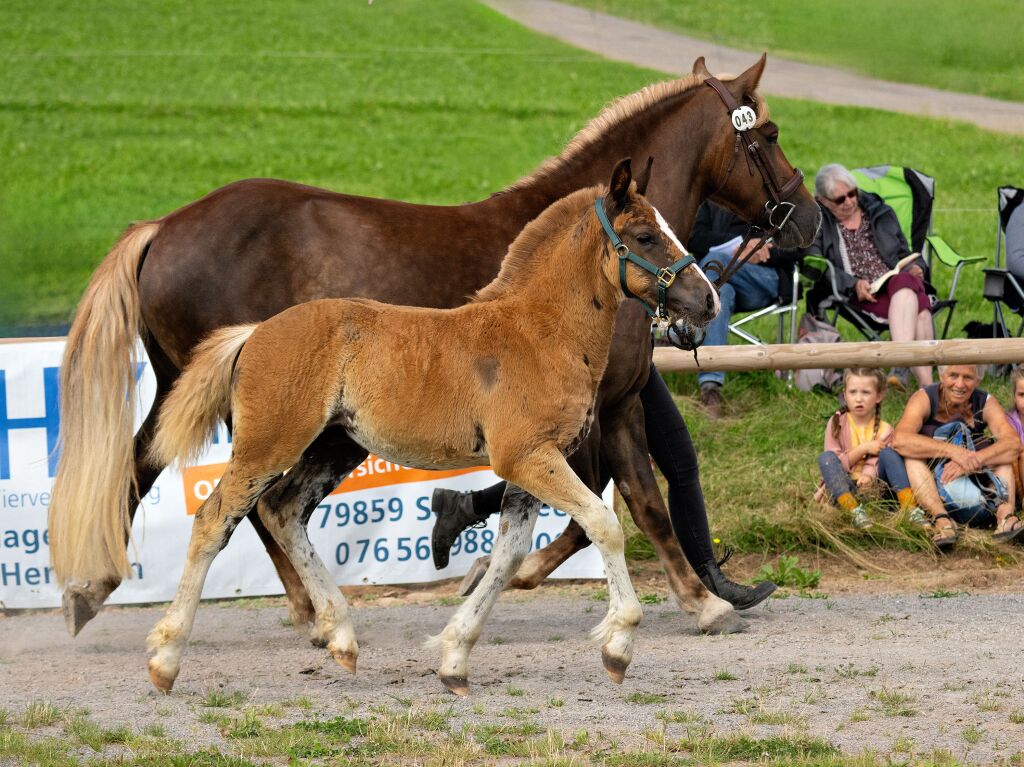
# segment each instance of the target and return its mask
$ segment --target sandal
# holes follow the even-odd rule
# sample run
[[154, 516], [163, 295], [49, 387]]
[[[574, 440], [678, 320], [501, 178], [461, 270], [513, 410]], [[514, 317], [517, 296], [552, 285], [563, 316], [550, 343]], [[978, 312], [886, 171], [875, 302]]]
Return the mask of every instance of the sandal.
[[[1016, 513], [1012, 513], [1004, 517], [993, 534], [993, 539], [997, 542], [1009, 542], [1021, 535], [1024, 531], [1024, 523]], [[1007, 527], [1007, 522], [1012, 519], [1016, 521]]]
[[[933, 524], [935, 524], [935, 532], [932, 537], [932, 542], [939, 551], [943, 552], [951, 550], [957, 542], [959, 537], [957, 526], [948, 513], [941, 513], [932, 517]], [[948, 525], [940, 527], [935, 523], [943, 519], [947, 521]]]

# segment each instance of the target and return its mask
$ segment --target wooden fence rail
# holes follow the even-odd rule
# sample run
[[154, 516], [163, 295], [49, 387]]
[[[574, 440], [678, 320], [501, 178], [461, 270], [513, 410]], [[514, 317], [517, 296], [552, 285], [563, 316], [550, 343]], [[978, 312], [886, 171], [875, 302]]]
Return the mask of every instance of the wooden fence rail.
[[693, 353], [673, 348], [658, 347], [654, 351], [654, 360], [660, 372], [718, 371], [729, 372], [763, 370], [790, 370], [814, 368], [880, 367], [964, 364], [991, 364], [1024, 363], [1024, 339], [961, 339], [903, 342], [847, 342], [823, 344], [736, 345], [699, 348], [695, 359]]

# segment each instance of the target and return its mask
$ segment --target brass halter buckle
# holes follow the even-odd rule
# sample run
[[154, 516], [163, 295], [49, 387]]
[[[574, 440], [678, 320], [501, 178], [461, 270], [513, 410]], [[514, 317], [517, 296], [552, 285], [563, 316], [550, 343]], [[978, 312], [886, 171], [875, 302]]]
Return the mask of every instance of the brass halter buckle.
[[661, 288], [666, 289], [672, 285], [677, 277], [677, 273], [668, 268], [664, 267], [658, 271], [657, 278], [658, 284]]

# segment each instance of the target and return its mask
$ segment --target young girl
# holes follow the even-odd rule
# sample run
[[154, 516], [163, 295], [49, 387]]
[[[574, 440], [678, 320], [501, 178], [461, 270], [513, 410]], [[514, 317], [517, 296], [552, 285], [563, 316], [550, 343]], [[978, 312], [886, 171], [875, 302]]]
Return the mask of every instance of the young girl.
[[927, 521], [927, 514], [916, 506], [903, 460], [891, 447], [893, 427], [881, 419], [881, 403], [885, 394], [886, 376], [879, 368], [855, 368], [844, 371], [844, 406], [827, 421], [824, 439], [824, 451], [818, 459], [824, 488], [842, 510], [849, 513], [856, 528], [867, 529], [872, 524], [866, 512], [856, 499], [855, 494], [858, 489], [865, 489], [878, 479], [890, 486], [896, 494], [900, 507], [912, 521], [922, 524]]

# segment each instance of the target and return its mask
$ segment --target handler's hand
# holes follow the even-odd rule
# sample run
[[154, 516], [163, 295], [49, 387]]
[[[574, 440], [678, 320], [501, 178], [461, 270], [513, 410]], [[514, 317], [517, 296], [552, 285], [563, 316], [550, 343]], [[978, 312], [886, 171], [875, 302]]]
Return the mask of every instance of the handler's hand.
[[905, 271], [907, 273], [917, 277], [923, 281], [924, 279], [924, 273], [921, 267], [916, 264], [911, 264]]
[[866, 280], [858, 279], [855, 285], [855, 289], [858, 300], [868, 303], [873, 303], [878, 300], [870, 293], [870, 285]]
[[858, 489], [865, 489], [869, 487], [874, 484], [874, 477], [862, 473], [859, 477], [857, 481], [857, 485]]

